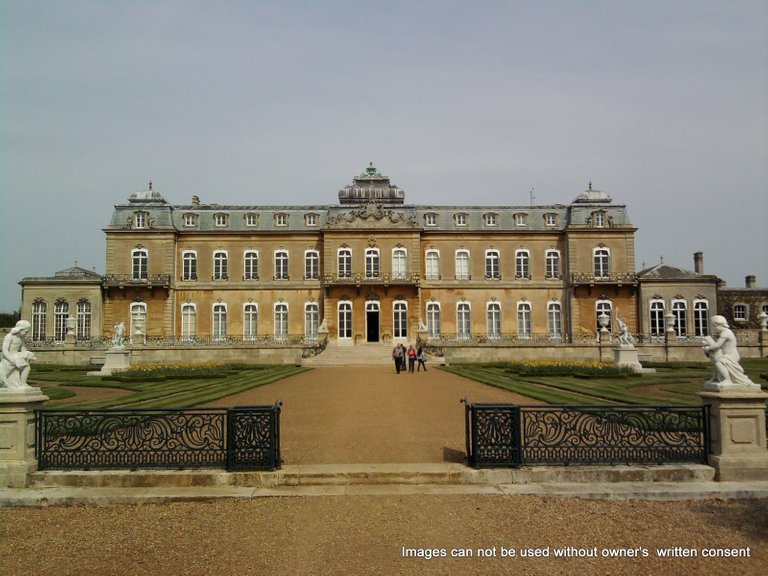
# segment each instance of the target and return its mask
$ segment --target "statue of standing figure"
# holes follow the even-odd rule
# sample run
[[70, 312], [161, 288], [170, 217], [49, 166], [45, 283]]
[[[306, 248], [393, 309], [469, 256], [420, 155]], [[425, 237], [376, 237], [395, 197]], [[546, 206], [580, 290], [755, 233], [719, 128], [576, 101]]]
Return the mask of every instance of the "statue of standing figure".
[[39, 388], [30, 387], [26, 382], [31, 368], [28, 361], [36, 359], [34, 354], [26, 349], [24, 341], [32, 326], [25, 320], [19, 320], [11, 331], [4, 337], [2, 345], [2, 355], [0, 361], [0, 384], [9, 391], [16, 392], [39, 391]]
[[619, 328], [619, 346], [629, 348], [633, 347], [634, 342], [633, 338], [629, 332], [627, 325], [619, 317], [615, 318]]
[[723, 316], [714, 315], [710, 323], [712, 336], [705, 337], [702, 341], [704, 354], [714, 363], [714, 369], [712, 377], [705, 384], [705, 389], [713, 389], [720, 390], [724, 388], [745, 387], [760, 390], [760, 386], [752, 382], [746, 374], [740, 364], [740, 355], [737, 348], [737, 341], [735, 335], [728, 326], [727, 321]]
[[112, 341], [112, 346], [116, 348], [124, 348], [125, 323], [121, 321], [114, 328], [115, 332]]

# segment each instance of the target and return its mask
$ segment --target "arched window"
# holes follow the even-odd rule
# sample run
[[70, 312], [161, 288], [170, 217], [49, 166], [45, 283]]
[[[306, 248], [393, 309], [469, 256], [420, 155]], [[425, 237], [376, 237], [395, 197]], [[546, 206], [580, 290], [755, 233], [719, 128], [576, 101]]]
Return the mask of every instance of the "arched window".
[[501, 305], [497, 302], [489, 302], [487, 305], [487, 337], [490, 339], [497, 339], [501, 337]]
[[439, 251], [435, 250], [427, 250], [425, 256], [425, 275], [426, 279], [435, 280], [440, 279], [439, 260]]
[[317, 334], [319, 323], [319, 305], [315, 302], [309, 302], [305, 304], [305, 338], [309, 340], [314, 340], [317, 338]]
[[338, 278], [352, 278], [352, 253], [351, 249], [345, 248], [340, 248], [338, 251]]
[[197, 255], [196, 251], [189, 250], [182, 253], [182, 280], [189, 281], [197, 280]]
[[457, 339], [471, 339], [471, 313], [470, 304], [467, 302], [461, 302], [457, 304]]
[[134, 334], [141, 334], [141, 341], [143, 342], [145, 338], [147, 329], [147, 304], [144, 302], [133, 302], [130, 307], [130, 336], [132, 344]]
[[69, 304], [65, 301], [56, 301], [54, 309], [54, 341], [64, 341], [67, 331], [67, 326], [69, 315]]
[[515, 256], [516, 266], [516, 279], [530, 279], [530, 252], [527, 250], [516, 250]]
[[365, 272], [366, 278], [379, 278], [380, 274], [380, 253], [378, 248], [368, 248], [365, 252]]
[[672, 302], [672, 313], [675, 318], [675, 323], [674, 327], [677, 337], [682, 338], [687, 337], [687, 303], [683, 300], [676, 300]]
[[191, 303], [184, 303], [181, 308], [181, 334], [182, 340], [189, 341], [193, 340], [196, 336], [196, 305]]
[[275, 253], [275, 280], [289, 280], [289, 255], [287, 250], [277, 250]]
[[649, 307], [650, 315], [650, 332], [652, 336], [664, 336], [664, 300], [652, 300]]
[[43, 341], [46, 337], [47, 303], [43, 301], [36, 301], [33, 306], [32, 337], [33, 341]]
[[487, 250], [485, 254], [485, 275], [486, 279], [501, 279], [500, 268], [500, 256], [498, 250]]
[[429, 302], [427, 305], [427, 329], [429, 338], [437, 339], [440, 338], [441, 331], [440, 324], [440, 304], [436, 302]]
[[142, 248], [132, 249], [132, 278], [135, 280], [146, 280], [148, 277], [148, 251]]
[[518, 326], [518, 337], [522, 339], [531, 339], [531, 304], [527, 302], [521, 302], [517, 304]]
[[594, 276], [598, 278], [610, 277], [610, 254], [608, 248], [596, 248], [594, 251]]
[[707, 300], [694, 300], [694, 335], [697, 337], [703, 337], [709, 334], [708, 329], [709, 319], [708, 314], [709, 308]]
[[612, 332], [612, 326], [613, 322], [612, 317], [612, 303], [608, 300], [598, 300], [596, 303], [596, 313], [595, 320], [596, 332], [599, 332], [601, 328], [599, 321], [600, 314], [606, 314], [608, 317], [606, 328], [609, 332]]
[[92, 320], [92, 308], [91, 303], [85, 300], [82, 300], [77, 303], [77, 338], [83, 340], [88, 340], [91, 338]]
[[305, 279], [319, 279], [319, 252], [316, 250], [305, 250]]
[[395, 301], [393, 304], [393, 334], [394, 338], [408, 338], [407, 313], [407, 302], [403, 301]]
[[274, 335], [277, 340], [283, 340], [287, 339], [289, 335], [288, 312], [288, 305], [285, 303], [276, 303], [274, 306]]
[[227, 337], [227, 305], [222, 303], [213, 304], [213, 328], [212, 335], [214, 340], [225, 340]]
[[214, 269], [213, 280], [224, 280], [228, 279], [228, 256], [227, 251], [219, 250], [214, 252], [213, 256], [214, 262]]
[[396, 279], [402, 279], [406, 278], [407, 270], [407, 257], [406, 250], [402, 248], [394, 248], [392, 255], [392, 277]]
[[556, 302], [549, 302], [547, 306], [548, 330], [548, 335], [550, 339], [562, 339], [562, 308], [560, 303]]
[[465, 280], [470, 279], [469, 256], [469, 251], [465, 250], [457, 250], [455, 260], [455, 273], [456, 279]]
[[259, 276], [259, 256], [257, 251], [249, 250], [244, 252], [244, 271], [243, 280], [258, 280]]
[[338, 304], [338, 339], [352, 339], [352, 304], [348, 301], [340, 301]]
[[246, 341], [253, 341], [257, 338], [258, 324], [258, 305], [254, 303], [248, 303], [244, 305], [243, 312], [243, 336]]
[[551, 279], [560, 278], [560, 252], [557, 250], [548, 250], [545, 252], [546, 268], [546, 278]]

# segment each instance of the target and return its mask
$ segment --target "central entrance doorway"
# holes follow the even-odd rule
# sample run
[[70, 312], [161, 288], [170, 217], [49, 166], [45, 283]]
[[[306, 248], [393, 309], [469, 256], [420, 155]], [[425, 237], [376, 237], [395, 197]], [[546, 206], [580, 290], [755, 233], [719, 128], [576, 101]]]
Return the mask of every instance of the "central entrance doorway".
[[368, 301], [366, 304], [366, 328], [367, 342], [379, 342], [380, 340], [379, 336], [380, 318], [380, 304], [376, 301]]

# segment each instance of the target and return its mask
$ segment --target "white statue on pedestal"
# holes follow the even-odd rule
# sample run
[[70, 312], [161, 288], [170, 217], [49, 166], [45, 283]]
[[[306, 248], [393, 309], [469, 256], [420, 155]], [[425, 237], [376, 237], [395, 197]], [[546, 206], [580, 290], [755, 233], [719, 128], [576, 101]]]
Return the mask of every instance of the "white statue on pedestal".
[[112, 346], [115, 348], [124, 348], [124, 342], [125, 326], [124, 322], [120, 322], [114, 327], [115, 331], [112, 341]]
[[2, 345], [2, 356], [0, 360], [0, 389], [4, 388], [9, 391], [16, 392], [39, 391], [39, 389], [27, 386], [27, 379], [31, 368], [28, 361], [36, 359], [34, 354], [26, 349], [24, 341], [32, 326], [25, 320], [19, 320], [14, 328], [4, 337]]
[[616, 321], [619, 327], [619, 334], [618, 338], [620, 347], [629, 348], [633, 348], [634, 340], [630, 333], [626, 324], [621, 319], [617, 317]]
[[714, 370], [711, 379], [705, 382], [705, 389], [721, 390], [726, 388], [743, 387], [760, 390], [760, 386], [750, 380], [739, 363], [740, 359], [735, 335], [729, 328], [726, 319], [722, 316], [716, 315], [711, 318], [711, 331], [715, 338], [708, 336], [702, 340], [704, 353], [714, 364]]

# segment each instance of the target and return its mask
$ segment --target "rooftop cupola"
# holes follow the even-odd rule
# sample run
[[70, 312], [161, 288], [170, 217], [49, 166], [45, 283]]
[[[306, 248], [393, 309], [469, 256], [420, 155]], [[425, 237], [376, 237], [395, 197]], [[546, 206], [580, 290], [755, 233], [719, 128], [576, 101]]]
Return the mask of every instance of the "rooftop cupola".
[[364, 172], [353, 178], [353, 184], [342, 188], [339, 192], [339, 200], [340, 204], [350, 205], [351, 204], [358, 205], [371, 203], [390, 204], [404, 204], [404, 191], [398, 187], [391, 184], [389, 177], [382, 175], [371, 162]]
[[134, 203], [139, 203], [143, 204], [148, 203], [160, 203], [164, 204], [167, 203], [165, 199], [157, 191], [153, 190], [153, 183], [150, 181], [146, 190], [134, 192], [129, 198], [129, 202]]
[[577, 196], [573, 203], [587, 203], [591, 204], [596, 203], [612, 203], [612, 198], [606, 193], [592, 188], [592, 183], [590, 180], [588, 189]]

